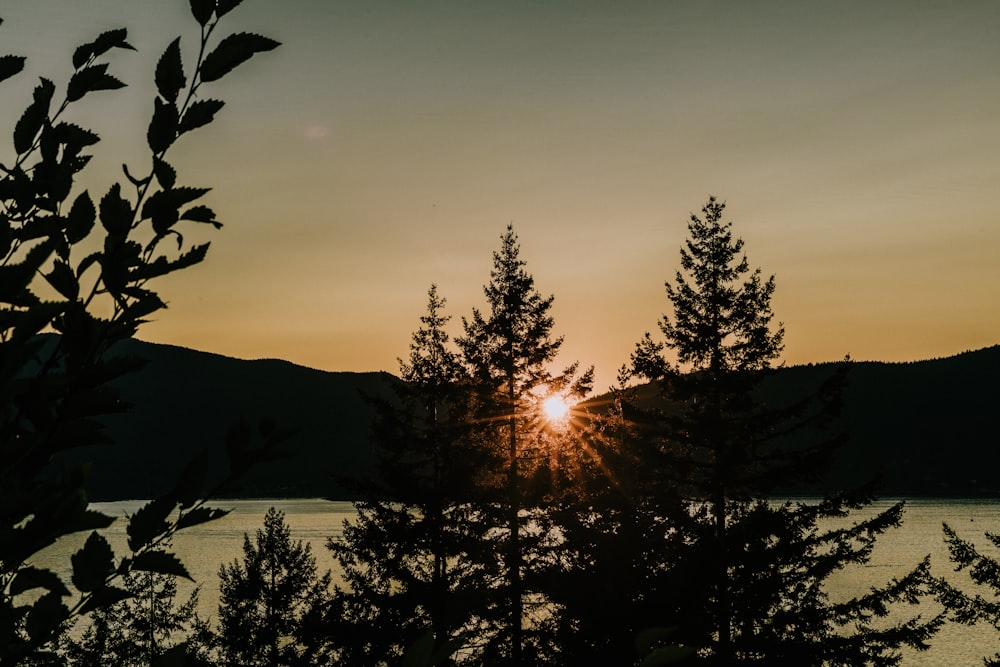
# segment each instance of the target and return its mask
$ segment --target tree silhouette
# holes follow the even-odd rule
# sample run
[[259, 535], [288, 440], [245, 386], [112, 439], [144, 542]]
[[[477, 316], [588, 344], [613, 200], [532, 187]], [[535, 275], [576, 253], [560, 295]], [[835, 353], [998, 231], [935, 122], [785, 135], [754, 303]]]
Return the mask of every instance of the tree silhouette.
[[342, 537], [329, 540], [327, 545], [341, 566], [347, 589], [338, 588], [336, 608], [341, 618], [332, 622], [343, 662], [356, 665], [393, 663], [428, 635], [431, 654], [444, 658], [463, 645], [466, 639], [483, 631], [483, 615], [491, 604], [490, 590], [497, 577], [494, 564], [480, 555], [490, 526], [475, 505], [480, 472], [496, 461], [491, 452], [478, 449], [469, 437], [468, 383], [445, 328], [449, 318], [443, 311], [445, 303], [434, 285], [429, 289], [427, 311], [412, 339], [408, 361], [400, 360], [401, 382], [394, 386], [395, 400], [372, 400], [376, 409], [375, 435], [378, 446], [378, 479], [353, 485], [364, 499], [355, 502], [358, 519], [346, 522]]
[[635, 389], [627, 386], [628, 373], [623, 369], [617, 386], [612, 389], [576, 436], [581, 454], [577, 457], [574, 484], [549, 504], [549, 516], [563, 539], [553, 550], [542, 571], [545, 593], [557, 606], [549, 620], [558, 650], [557, 664], [625, 664], [647, 659], [643, 664], [666, 664], [666, 657], [681, 658], [688, 653], [677, 652], [666, 630], [676, 619], [665, 612], [673, 592], [665, 575], [672, 564], [682, 557], [682, 543], [672, 537], [677, 533], [652, 492], [660, 477], [650, 466], [652, 459], [640, 446], [646, 442], [638, 437], [638, 414], [631, 408], [640, 398]]
[[182, 645], [189, 654], [205, 653], [211, 640], [211, 633], [206, 622], [198, 618], [196, 612], [200, 589], [196, 588], [184, 603], [176, 604], [177, 586], [176, 576], [146, 572], [130, 572], [122, 578], [123, 587], [132, 597], [94, 611], [82, 633], [77, 637], [67, 633], [60, 647], [72, 667], [100, 667], [106, 665], [115, 665], [123, 667], [142, 667], [153, 664], [172, 649]]
[[[901, 645], [923, 648], [944, 619], [940, 615], [925, 621], [917, 617], [875, 626], [893, 602], [914, 602], [930, 591], [927, 559], [910, 573], [863, 597], [843, 602], [830, 601], [822, 585], [833, 571], [868, 560], [877, 535], [901, 523], [902, 503], [861, 521], [829, 529], [829, 520], [840, 520], [873, 500], [869, 487], [841, 493], [815, 503], [771, 501], [774, 492], [823, 473], [846, 436], [835, 430], [822, 435], [838, 412], [843, 371], [834, 375], [814, 396], [777, 408], [760, 399], [761, 386], [782, 348], [783, 327], [773, 327], [770, 301], [776, 283], [749, 269], [741, 241], [722, 220], [724, 204], [713, 197], [687, 225], [690, 237], [681, 250], [681, 269], [666, 287], [673, 314], [661, 320], [662, 344], [647, 334], [633, 354], [634, 373], [658, 383], [666, 406], [657, 413], [644, 413], [638, 429], [647, 464], [659, 478], [652, 489], [659, 511], [670, 520], [680, 559], [668, 566], [671, 596], [663, 601], [679, 629], [676, 637], [715, 664], [897, 664]], [[812, 442], [792, 440], [808, 428]], [[665, 358], [667, 349], [676, 355], [677, 367]]]
[[[996, 557], [981, 549], [972, 542], [963, 538], [949, 524], [943, 523], [943, 529], [950, 559], [957, 572], [965, 571], [968, 577], [976, 586], [976, 592], [970, 595], [943, 578], [937, 580], [935, 586], [938, 600], [945, 606], [952, 620], [965, 624], [986, 623], [1000, 631], [1000, 603], [997, 598], [1000, 593], [1000, 564]], [[1000, 535], [988, 531], [985, 536], [992, 548], [1000, 547]], [[984, 664], [988, 667], [1000, 667], [1000, 652], [989, 658], [984, 658]]]
[[265, 516], [263, 529], [258, 529], [254, 541], [244, 535], [243, 559], [221, 567], [218, 639], [222, 663], [236, 667], [265, 666], [269, 667], [319, 665], [329, 663], [325, 627], [329, 603], [331, 581], [330, 572], [317, 576], [316, 562], [310, 545], [292, 541], [290, 528], [284, 523], [284, 513], [271, 507]]
[[[138, 360], [115, 355], [114, 344], [133, 335], [148, 317], [165, 306], [153, 287], [159, 278], [202, 262], [209, 244], [185, 246], [181, 230], [192, 224], [220, 225], [210, 207], [196, 203], [209, 189], [184, 185], [167, 159], [177, 139], [213, 121], [223, 102], [205, 97], [208, 87], [257, 53], [275, 48], [279, 43], [258, 35], [238, 33], [214, 40], [219, 21], [241, 1], [191, 0], [191, 9], [201, 31], [195, 64], [186, 71], [181, 61], [180, 37], [167, 46], [153, 73], [157, 92], [145, 137], [150, 162], [139, 171], [123, 166], [124, 182], [111, 184], [96, 203], [88, 191], [77, 192], [76, 179], [88, 163], [99, 135], [72, 122], [71, 113], [95, 92], [121, 89], [125, 84], [109, 72], [108, 54], [132, 49], [125, 29], [110, 30], [73, 51], [71, 76], [60, 94], [53, 80], [41, 78], [28, 105], [14, 127], [11, 157], [0, 169], [0, 548], [0, 662], [15, 664], [32, 656], [44, 660], [43, 649], [75, 618], [129, 596], [114, 580], [132, 570], [186, 576], [186, 569], [162, 546], [173, 531], [223, 515], [204, 506], [207, 461], [201, 456], [189, 463], [176, 487], [132, 515], [127, 531], [130, 555], [117, 560], [107, 540], [97, 532], [113, 519], [89, 509], [83, 485], [87, 466], [59, 463], [61, 451], [107, 442], [99, 418], [125, 409], [108, 382], [140, 366]], [[81, 531], [94, 531], [72, 559], [72, 586], [81, 594], [67, 605], [70, 591], [53, 571], [28, 564], [32, 556], [62, 536]], [[236, 471], [258, 455], [238, 433], [230, 449]], [[1, 56], [0, 81], [16, 75], [25, 67], [23, 57]]]
[[[464, 335], [457, 340], [471, 378], [476, 421], [481, 427], [479, 434], [505, 453], [503, 492], [496, 496], [507, 532], [499, 537], [504, 543], [498, 550], [504, 559], [507, 611], [505, 647], [497, 645], [494, 650], [504, 653], [510, 664], [523, 665], [526, 638], [523, 627], [531, 621], [525, 614], [526, 589], [523, 576], [529, 548], [524, 523], [531, 518], [525, 503], [525, 481], [546, 470], [544, 463], [549, 460], [540, 449], [547, 441], [540, 437], [539, 404], [545, 391], [554, 385], [577, 395], [585, 395], [592, 382], [592, 368], [576, 378], [577, 365], [573, 364], [559, 375], [552, 374], [547, 366], [554, 361], [563, 339], [552, 337], [553, 318], [549, 314], [554, 297], [544, 297], [535, 289], [533, 277], [527, 273], [512, 226], [508, 226], [499, 251], [494, 252], [490, 283], [483, 289], [491, 311], [485, 316], [476, 308], [469, 320], [463, 319]], [[542, 649], [535, 640], [532, 650], [537, 655]], [[532, 541], [538, 541], [539, 535], [530, 535]]]

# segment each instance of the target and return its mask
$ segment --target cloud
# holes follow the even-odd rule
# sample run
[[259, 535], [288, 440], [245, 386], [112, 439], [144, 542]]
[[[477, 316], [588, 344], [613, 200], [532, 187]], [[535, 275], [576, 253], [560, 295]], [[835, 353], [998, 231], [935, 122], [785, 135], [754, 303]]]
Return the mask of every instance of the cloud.
[[306, 140], [312, 142], [323, 142], [329, 137], [329, 131], [327, 127], [321, 124], [310, 124], [305, 130], [304, 135]]

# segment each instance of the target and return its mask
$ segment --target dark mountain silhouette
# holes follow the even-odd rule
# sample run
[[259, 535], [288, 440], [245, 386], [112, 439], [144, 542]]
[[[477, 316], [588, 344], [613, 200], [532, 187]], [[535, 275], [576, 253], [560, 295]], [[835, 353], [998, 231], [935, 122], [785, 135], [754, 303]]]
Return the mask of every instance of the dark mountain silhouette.
[[[118, 382], [124, 400], [135, 405], [131, 411], [108, 418], [108, 431], [117, 444], [74, 452], [74, 456], [95, 462], [88, 487], [94, 499], [148, 498], [168, 488], [188, 459], [207, 446], [214, 472], [221, 476], [225, 466], [224, 441], [226, 430], [242, 416], [254, 423], [264, 416], [299, 430], [286, 444], [287, 458], [258, 465], [243, 481], [238, 494], [247, 497], [348, 497], [331, 475], [369, 475], [374, 461], [370, 429], [372, 413], [361, 392], [386, 396], [395, 377], [387, 373], [324, 372], [277, 360], [245, 361], [173, 346], [130, 341], [123, 351], [149, 360], [144, 369]], [[908, 363], [856, 362], [849, 373], [844, 415], [851, 437], [823, 484], [801, 490], [810, 494], [853, 485], [880, 474], [882, 495], [892, 497], [948, 497], [1000, 496], [1000, 438], [996, 424], [996, 378], [1000, 376], [1000, 345], [947, 358]], [[812, 391], [832, 372], [832, 364], [819, 364], [782, 368], [765, 387], [769, 400], [783, 402]], [[600, 396], [589, 402], [600, 406]]]
[[[892, 497], [959, 497], [1000, 496], [1000, 433], [997, 429], [996, 380], [1000, 371], [1000, 345], [946, 358], [906, 363], [855, 362], [848, 375], [843, 418], [851, 437], [839, 455], [827, 483], [842, 487], [878, 472], [882, 477], [881, 495]], [[801, 391], [825, 378], [833, 369], [828, 365], [784, 368], [773, 381], [773, 388], [783, 392]]]
[[331, 475], [370, 475], [374, 459], [369, 433], [372, 412], [361, 394], [386, 395], [394, 379], [389, 373], [324, 372], [273, 359], [246, 361], [174, 346], [147, 343], [133, 340], [116, 349], [121, 354], [134, 355], [148, 361], [143, 369], [116, 382], [124, 401], [133, 405], [131, 410], [107, 418], [108, 432], [116, 444], [73, 452], [73, 456], [94, 461], [87, 487], [92, 499], [103, 500], [152, 497], [171, 488], [185, 463], [207, 447], [213, 478], [221, 478], [226, 471], [225, 434], [242, 417], [255, 426], [262, 418], [272, 419], [278, 427], [298, 430], [281, 448], [286, 457], [256, 465], [242, 480], [236, 494], [245, 497], [344, 497], [344, 493]]

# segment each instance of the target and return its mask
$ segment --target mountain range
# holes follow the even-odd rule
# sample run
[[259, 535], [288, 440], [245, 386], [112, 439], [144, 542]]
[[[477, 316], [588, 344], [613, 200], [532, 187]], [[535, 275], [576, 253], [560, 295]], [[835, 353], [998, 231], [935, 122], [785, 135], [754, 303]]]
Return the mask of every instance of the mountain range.
[[[273, 359], [246, 361], [174, 346], [128, 341], [120, 352], [147, 359], [144, 368], [116, 382], [122, 397], [133, 408], [107, 418], [107, 430], [116, 444], [75, 450], [72, 457], [93, 462], [87, 488], [93, 500], [149, 498], [169, 488], [185, 463], [207, 448], [213, 475], [222, 476], [225, 470], [225, 432], [242, 417], [254, 424], [264, 417], [297, 431], [284, 445], [286, 456], [259, 464], [243, 478], [235, 494], [242, 497], [326, 497], [347, 500], [348, 494], [336, 481], [336, 476], [366, 476], [373, 471], [374, 447], [370, 435], [372, 411], [363, 394], [389, 396], [394, 376], [383, 372], [357, 373], [320, 371]], [[1000, 497], [1000, 440], [996, 424], [1000, 345], [945, 358], [907, 363], [853, 362], [844, 396], [844, 422], [851, 436], [824, 482], [806, 490], [818, 494], [861, 482], [879, 474], [881, 495], [888, 497]], [[833, 370], [831, 363], [780, 368], [766, 387], [770, 396], [786, 400], [815, 389]], [[588, 403], [600, 405], [599, 396]]]

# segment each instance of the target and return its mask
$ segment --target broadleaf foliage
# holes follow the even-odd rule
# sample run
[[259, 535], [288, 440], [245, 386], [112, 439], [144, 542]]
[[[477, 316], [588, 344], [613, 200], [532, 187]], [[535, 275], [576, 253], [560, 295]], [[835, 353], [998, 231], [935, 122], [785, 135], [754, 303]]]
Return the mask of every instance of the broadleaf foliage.
[[277, 47], [281, 44], [273, 39], [252, 33], [236, 33], [223, 38], [213, 51], [205, 57], [201, 73], [201, 80], [205, 82], [217, 81], [257, 53], [268, 51]]

